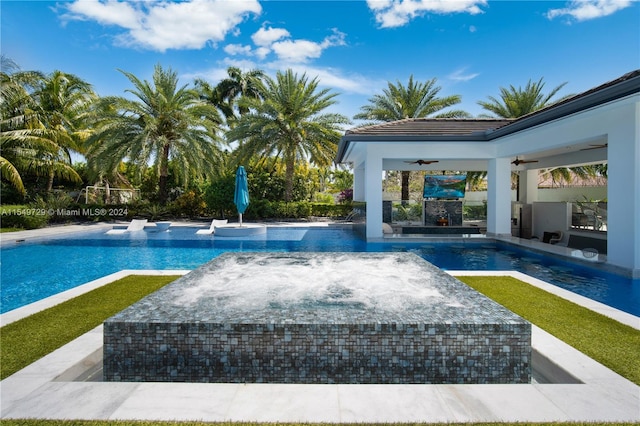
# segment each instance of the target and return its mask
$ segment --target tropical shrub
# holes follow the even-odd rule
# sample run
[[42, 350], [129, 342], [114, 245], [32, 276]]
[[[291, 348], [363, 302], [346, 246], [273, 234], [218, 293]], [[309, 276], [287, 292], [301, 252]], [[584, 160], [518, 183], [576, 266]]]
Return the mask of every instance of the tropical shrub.
[[169, 204], [169, 210], [174, 217], [184, 217], [195, 218], [205, 216], [207, 208], [207, 204], [204, 199], [203, 195], [198, 191], [190, 190], [175, 198], [177, 199]]
[[49, 216], [49, 222], [66, 222], [75, 217], [66, 213], [71, 211], [71, 207], [74, 201], [69, 195], [63, 192], [54, 192], [43, 198], [38, 196], [32, 206], [36, 209], [42, 211], [46, 211]]
[[[234, 203], [235, 179], [234, 175], [226, 175], [211, 181], [209, 185], [206, 186], [204, 193], [204, 200], [209, 210], [212, 211], [214, 216], [220, 218], [225, 218], [237, 213]], [[259, 200], [252, 196], [250, 208]]]
[[[285, 199], [286, 185], [286, 181], [284, 173], [264, 171], [249, 171], [248, 172], [248, 185], [251, 198], [259, 198], [274, 201]], [[313, 184], [305, 175], [299, 174], [295, 174], [293, 180], [292, 201], [299, 201], [311, 199], [313, 194]], [[235, 187], [235, 179], [233, 184]]]
[[0, 183], [0, 188], [1, 200], [2, 204], [10, 205], [23, 204], [26, 200], [25, 194], [21, 193], [18, 189], [2, 180]]
[[332, 194], [326, 193], [317, 193], [313, 196], [313, 200], [315, 203], [330, 204], [334, 204], [335, 202], [334, 197]]
[[140, 210], [139, 215], [142, 217], [146, 218], [151, 221], [164, 220], [170, 216], [170, 212], [168, 208], [160, 204], [156, 203], [151, 203], [153, 204], [148, 204]]
[[463, 207], [463, 212], [464, 218], [469, 220], [474, 219], [486, 219], [487, 215], [487, 203], [483, 201], [483, 204], [479, 205], [473, 205], [465, 204]]
[[352, 187], [347, 189], [343, 189], [339, 194], [338, 198], [338, 202], [342, 203], [349, 202], [353, 201], [353, 191]]

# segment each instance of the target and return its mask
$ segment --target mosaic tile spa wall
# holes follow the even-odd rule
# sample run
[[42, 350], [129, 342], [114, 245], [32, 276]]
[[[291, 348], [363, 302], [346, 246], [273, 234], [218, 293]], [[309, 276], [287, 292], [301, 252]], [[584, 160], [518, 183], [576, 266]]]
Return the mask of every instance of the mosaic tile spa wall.
[[417, 256], [409, 253], [228, 253], [217, 258], [106, 321], [104, 329], [104, 378], [108, 381], [127, 381], [319, 383], [529, 383], [531, 373], [531, 329], [530, 324]]

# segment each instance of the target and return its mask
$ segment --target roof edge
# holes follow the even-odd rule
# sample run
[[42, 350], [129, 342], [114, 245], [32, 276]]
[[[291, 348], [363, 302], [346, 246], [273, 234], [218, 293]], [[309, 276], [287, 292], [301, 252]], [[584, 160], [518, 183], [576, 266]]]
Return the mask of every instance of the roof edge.
[[580, 112], [636, 93], [640, 93], [640, 70], [636, 70], [622, 76], [615, 80], [606, 83], [570, 98], [547, 107], [525, 116], [521, 117], [509, 124], [492, 132], [488, 136], [490, 141], [491, 140], [511, 134]]
[[[422, 136], [405, 136], [397, 137], [369, 136], [354, 134], [346, 131], [339, 144], [335, 162], [337, 164], [342, 162], [351, 141], [365, 140], [374, 142], [387, 140], [404, 141], [450, 140], [473, 141], [489, 141], [559, 119], [633, 94], [640, 93], [640, 68], [618, 78], [532, 113], [517, 119], [493, 131], [478, 134], [462, 136], [440, 136], [436, 137]], [[470, 120], [483, 120], [481, 119], [466, 119]], [[381, 123], [376, 126], [389, 123]]]

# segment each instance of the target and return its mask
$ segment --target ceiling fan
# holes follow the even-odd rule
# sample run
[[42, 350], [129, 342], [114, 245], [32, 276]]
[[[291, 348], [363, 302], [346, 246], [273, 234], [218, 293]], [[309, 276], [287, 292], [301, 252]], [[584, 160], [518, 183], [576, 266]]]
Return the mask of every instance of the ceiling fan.
[[517, 166], [521, 164], [530, 163], [535, 163], [539, 161], [537, 160], [520, 160], [517, 156], [516, 159], [513, 161], [511, 163]]
[[416, 164], [422, 165], [426, 165], [439, 162], [439, 160], [420, 160], [422, 159], [415, 161], [405, 161], [405, 163]]
[[581, 149], [581, 151], [588, 150], [599, 149], [608, 147], [608, 143], [603, 143], [605, 144], [591, 144], [589, 148], [585, 148]]

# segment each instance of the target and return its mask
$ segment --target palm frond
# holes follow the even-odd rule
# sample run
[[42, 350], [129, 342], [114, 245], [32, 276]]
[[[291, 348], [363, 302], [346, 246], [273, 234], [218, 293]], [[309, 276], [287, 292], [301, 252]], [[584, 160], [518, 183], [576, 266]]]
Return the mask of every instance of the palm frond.
[[20, 194], [24, 195], [26, 192], [20, 174], [15, 166], [9, 161], [3, 157], [0, 157], [0, 173], [1, 177], [9, 182]]

